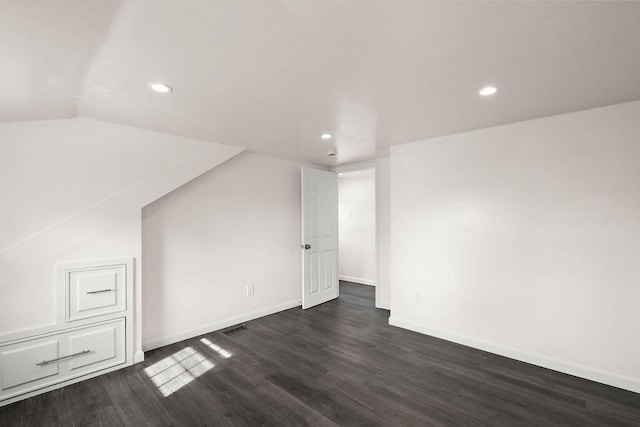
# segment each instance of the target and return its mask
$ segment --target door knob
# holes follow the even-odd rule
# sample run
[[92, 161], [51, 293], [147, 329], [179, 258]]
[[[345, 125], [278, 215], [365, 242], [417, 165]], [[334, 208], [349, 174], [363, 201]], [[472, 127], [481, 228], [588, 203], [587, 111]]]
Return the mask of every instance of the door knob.
[[304, 249], [310, 249], [311, 247], [311, 245], [307, 244], [301, 245], [301, 248]]

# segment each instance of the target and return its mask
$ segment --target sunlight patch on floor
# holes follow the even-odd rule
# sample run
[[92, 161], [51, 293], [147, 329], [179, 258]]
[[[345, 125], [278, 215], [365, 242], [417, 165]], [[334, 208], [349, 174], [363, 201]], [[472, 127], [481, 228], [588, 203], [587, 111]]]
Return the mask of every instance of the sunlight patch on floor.
[[200, 341], [212, 349], [225, 358], [230, 358], [233, 354], [229, 352], [206, 338], [202, 338]]
[[187, 347], [160, 361], [144, 369], [144, 371], [164, 396], [167, 397], [215, 366], [215, 364], [191, 347]]

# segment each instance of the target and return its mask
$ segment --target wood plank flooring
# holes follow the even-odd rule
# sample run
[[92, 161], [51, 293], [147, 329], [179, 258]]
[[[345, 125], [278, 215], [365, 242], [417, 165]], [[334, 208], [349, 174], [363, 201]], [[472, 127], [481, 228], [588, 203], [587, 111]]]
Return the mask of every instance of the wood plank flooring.
[[374, 308], [372, 287], [341, 282], [341, 298], [309, 310], [293, 309], [247, 323], [246, 328], [227, 335], [215, 332], [149, 352], [144, 363], [0, 408], [0, 426], [89, 425], [260, 426], [349, 425], [420, 426], [640, 426], [640, 395], [562, 374], [477, 350], [389, 326], [388, 312]]

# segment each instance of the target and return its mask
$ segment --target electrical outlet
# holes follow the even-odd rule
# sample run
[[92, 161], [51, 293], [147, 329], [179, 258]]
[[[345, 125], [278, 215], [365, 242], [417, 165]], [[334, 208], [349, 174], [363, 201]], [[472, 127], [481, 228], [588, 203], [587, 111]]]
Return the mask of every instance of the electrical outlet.
[[422, 303], [422, 293], [420, 292], [416, 292], [414, 296], [414, 301], [417, 303]]
[[253, 296], [255, 291], [254, 284], [251, 284], [247, 286], [246, 289], [247, 296]]

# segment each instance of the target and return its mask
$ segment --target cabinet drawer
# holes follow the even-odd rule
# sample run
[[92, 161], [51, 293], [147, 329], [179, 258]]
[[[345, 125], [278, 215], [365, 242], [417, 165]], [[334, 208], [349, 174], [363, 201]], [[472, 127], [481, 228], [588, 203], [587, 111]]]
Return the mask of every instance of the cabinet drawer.
[[0, 357], [2, 365], [2, 380], [1, 387], [2, 391], [21, 386], [25, 386], [42, 381], [46, 381], [50, 377], [59, 375], [59, 367], [57, 364], [41, 365], [38, 364], [44, 360], [50, 360], [60, 358], [60, 341], [59, 337], [47, 337], [47, 338], [32, 340], [16, 345], [3, 347], [0, 351]]
[[0, 345], [0, 400], [9, 398], [70, 379], [121, 364], [126, 363], [125, 348], [125, 318], [110, 321], [17, 341]]
[[70, 322], [96, 316], [114, 313], [126, 310], [127, 280], [126, 264], [71, 270], [66, 272], [67, 316], [66, 321]]
[[74, 374], [89, 372], [93, 371], [125, 362], [124, 341], [124, 318], [118, 321], [104, 324], [85, 329], [81, 329], [70, 334], [68, 338], [68, 348], [69, 354], [83, 354], [81, 356], [70, 358], [68, 362], [68, 370]]

